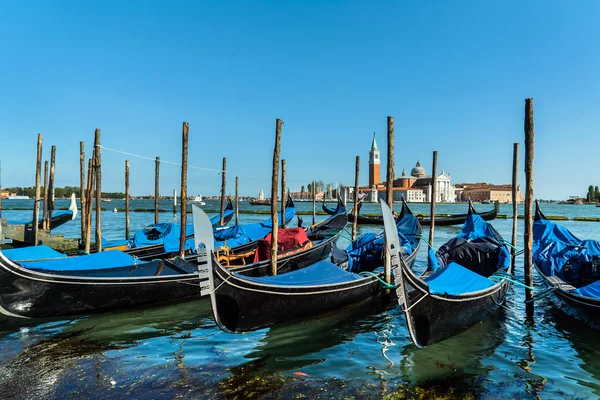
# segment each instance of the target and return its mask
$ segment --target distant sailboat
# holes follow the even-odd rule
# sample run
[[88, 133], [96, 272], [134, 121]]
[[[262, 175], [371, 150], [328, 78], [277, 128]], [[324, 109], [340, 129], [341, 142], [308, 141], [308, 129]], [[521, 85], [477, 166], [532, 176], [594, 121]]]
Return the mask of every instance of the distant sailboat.
[[201, 194], [199, 194], [189, 203], [199, 205], [203, 205], [207, 204], [203, 201], [203, 198]]

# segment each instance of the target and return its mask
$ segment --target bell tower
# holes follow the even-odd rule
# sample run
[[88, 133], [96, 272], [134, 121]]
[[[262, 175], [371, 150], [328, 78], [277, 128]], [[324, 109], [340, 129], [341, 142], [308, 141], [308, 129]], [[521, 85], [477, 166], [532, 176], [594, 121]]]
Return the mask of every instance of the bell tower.
[[375, 133], [374, 132], [371, 149], [369, 153], [369, 187], [375, 186], [380, 183], [380, 154], [377, 145], [375, 137]]

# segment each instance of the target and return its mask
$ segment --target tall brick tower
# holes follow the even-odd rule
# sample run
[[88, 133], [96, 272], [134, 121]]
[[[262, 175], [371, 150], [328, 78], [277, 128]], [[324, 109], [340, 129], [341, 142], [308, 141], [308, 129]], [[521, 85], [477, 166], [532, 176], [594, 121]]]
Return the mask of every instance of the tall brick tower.
[[369, 153], [369, 187], [380, 184], [380, 154], [377, 145], [375, 137], [375, 133], [374, 132], [371, 149]]

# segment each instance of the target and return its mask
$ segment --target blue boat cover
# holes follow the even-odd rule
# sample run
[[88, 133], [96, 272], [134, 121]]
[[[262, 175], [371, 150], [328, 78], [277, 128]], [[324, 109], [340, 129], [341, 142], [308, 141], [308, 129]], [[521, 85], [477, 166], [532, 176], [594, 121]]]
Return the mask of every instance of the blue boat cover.
[[14, 249], [4, 250], [2, 252], [6, 257], [15, 262], [31, 261], [36, 260], [63, 259], [67, 257], [66, 255], [55, 250], [45, 245], [37, 245], [39, 246], [34, 246]]
[[[65, 210], [61, 211], [57, 211], [52, 213], [52, 219], [58, 218], [65, 215], [70, 215], [71, 217], [74, 213], [70, 210]], [[9, 220], [6, 224], [13, 225], [30, 225], [32, 222], [32, 220]], [[39, 220], [40, 224], [43, 220], [43, 217], [39, 217]]]
[[[385, 242], [384, 234], [366, 233], [357, 238], [351, 245], [346, 248], [348, 256], [348, 269], [352, 272], [370, 271], [382, 265], [383, 261], [383, 250]], [[412, 214], [405, 214], [403, 218], [396, 223], [399, 240], [403, 248], [403, 254], [411, 254], [419, 244], [416, 236], [419, 231], [419, 223], [416, 217]]]
[[359, 280], [364, 278], [357, 274], [346, 271], [334, 264], [326, 260], [322, 260], [308, 267], [280, 275], [260, 277], [250, 277], [234, 273], [235, 276], [251, 281], [263, 284], [279, 286], [306, 286], [329, 285]]
[[[222, 247], [226, 244], [230, 249], [263, 238], [272, 231], [272, 219], [269, 218], [261, 223], [239, 225], [223, 228], [217, 228], [214, 233], [215, 244], [215, 249]], [[295, 214], [295, 207], [291, 207], [286, 209], [286, 223], [292, 220]], [[281, 211], [279, 214], [279, 219], [281, 222]]]
[[[510, 266], [510, 254], [507, 248], [501, 244], [502, 240], [493, 227], [476, 213], [469, 213], [461, 230], [452, 241], [456, 241], [455, 245], [470, 243], [483, 247], [487, 243], [488, 246], [497, 246], [500, 250], [498, 258], [498, 262], [497, 269], [507, 270]], [[445, 261], [439, 258], [439, 254], [443, 247], [438, 250], [435, 257], [428, 257], [428, 269], [434, 271], [438, 268], [446, 265]]]
[[452, 262], [423, 280], [428, 283], [430, 293], [441, 295], [458, 295], [482, 290], [492, 286], [497, 282], [493, 281], [467, 269], [454, 262]]
[[[533, 223], [533, 260], [544, 275], [549, 276], [556, 276], [574, 286], [579, 286], [582, 279], [600, 279], [600, 272], [592, 265], [600, 265], [600, 242], [593, 240], [581, 240], [576, 237], [566, 228], [544, 218], [539, 218]], [[582, 296], [600, 298], [600, 283], [597, 281], [573, 291]]]
[[600, 298], [600, 280], [598, 280], [586, 286], [577, 289], [573, 291], [575, 293], [581, 296], [595, 298]]
[[113, 251], [101, 252], [88, 255], [79, 256], [62, 259], [43, 261], [36, 261], [19, 263], [20, 265], [29, 269], [36, 270], [41, 272], [48, 271], [76, 271], [91, 270], [106, 269], [129, 266], [143, 264], [144, 262], [130, 255], [120, 251], [115, 250]]

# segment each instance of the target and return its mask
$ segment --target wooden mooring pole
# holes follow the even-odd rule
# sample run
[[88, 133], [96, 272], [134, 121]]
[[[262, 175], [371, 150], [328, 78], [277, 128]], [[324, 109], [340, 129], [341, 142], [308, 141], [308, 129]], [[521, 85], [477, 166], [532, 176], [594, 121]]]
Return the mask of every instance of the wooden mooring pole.
[[280, 119], [276, 119], [276, 128], [275, 143], [273, 155], [272, 174], [271, 197], [271, 207], [272, 229], [271, 256], [271, 273], [273, 276], [277, 275], [277, 261], [278, 239], [278, 219], [277, 202], [279, 171], [280, 146], [282, 122]]
[[238, 225], [239, 223], [239, 201], [238, 182], [238, 177], [236, 177], [235, 180], [235, 225]]
[[49, 224], [48, 223], [48, 194], [49, 164], [47, 160], [44, 163], [44, 191], [43, 204], [42, 229], [48, 229]]
[[517, 192], [518, 184], [518, 163], [519, 143], [514, 143], [513, 148], [513, 158], [512, 181], [512, 204], [513, 218], [512, 241], [511, 243], [513, 247], [511, 249], [511, 264], [510, 273], [514, 274], [516, 259], [517, 234], [518, 222], [518, 190]]
[[[524, 215], [525, 213], [524, 248], [524, 283], [528, 286], [533, 286], [532, 271], [533, 260], [532, 259], [532, 251], [533, 239], [532, 230], [533, 226], [532, 209], [534, 197], [533, 174], [534, 146], [534, 118], [533, 99], [528, 97], [525, 101], [525, 118], [524, 122], [525, 144], [525, 182], [526, 186]], [[526, 288], [525, 292], [526, 310], [527, 317], [533, 317], [534, 306], [533, 301], [533, 291]]]
[[354, 197], [353, 216], [352, 235], [352, 239], [353, 243], [356, 240], [357, 230], [358, 203], [359, 201], [359, 182], [360, 160], [360, 156], [356, 156], [355, 173]]
[[95, 172], [95, 148], [92, 152], [92, 157], [88, 161], [87, 189], [86, 194], [87, 197], [86, 206], [87, 209], [85, 213], [86, 235], [84, 239], [84, 251], [89, 254], [91, 247], [91, 227], [92, 215], [94, 199], [94, 188], [96, 175]]
[[281, 186], [282, 184], [281, 191], [281, 217], [282, 215], [281, 227], [285, 229], [286, 221], [286, 166], [286, 160], [282, 158], [281, 163]]
[[159, 219], [159, 179], [160, 161], [160, 157], [156, 157], [155, 162], [155, 181], [154, 210], [154, 223], [158, 225]]
[[129, 239], [130, 231], [130, 202], [129, 183], [130, 167], [129, 160], [126, 160], [125, 163], [125, 239]]
[[187, 213], [187, 173], [188, 151], [188, 138], [189, 126], [188, 122], [183, 122], [182, 133], [182, 152], [181, 181], [180, 202], [181, 206], [180, 209], [181, 213], [180, 230], [180, 240], [179, 255], [182, 260], [185, 256]]
[[[388, 154], [386, 180], [386, 201], [391, 210], [393, 211], [393, 192], [394, 170], [394, 118], [388, 115], [387, 120], [387, 146]], [[391, 284], [391, 266], [390, 255], [387, 251], [387, 247], [386, 246], [385, 257], [386, 260], [385, 265], [385, 277], [386, 283]]]
[[95, 162], [96, 184], [96, 208], [95, 241], [96, 250], [101, 253], [102, 249], [102, 240], [101, 217], [101, 211], [102, 209], [101, 202], [101, 144], [100, 129], [98, 127], [95, 131], [95, 138], [94, 142], [95, 152]]
[[219, 224], [222, 226], [225, 225], [224, 216], [225, 205], [226, 183], [226, 159], [224, 156], [222, 163], [222, 172], [221, 170], [222, 177], [221, 194], [220, 209], [220, 220]]
[[85, 215], [86, 209], [86, 205], [85, 182], [85, 158], [84, 143], [82, 140], [80, 143], [80, 196], [80, 205], [81, 237], [83, 241], [86, 234]]
[[176, 219], [177, 209], [177, 193], [176, 189], [173, 189], [173, 217], [174, 221]]
[[315, 182], [313, 179], [312, 184], [312, 202], [313, 200], [312, 209], [312, 225], [315, 225], [316, 221], [316, 193]]
[[56, 163], [55, 165], [56, 159], [56, 146], [51, 146], [51, 151], [50, 170], [48, 186], [48, 204], [46, 229], [50, 229], [51, 221], [54, 208], [54, 203], [55, 199], [54, 197], [55, 175]]
[[437, 151], [433, 151], [432, 175], [431, 187], [430, 210], [430, 219], [429, 244], [432, 248], [434, 240], [435, 220], [435, 209], [437, 198], [437, 158], [438, 154]]
[[35, 246], [38, 244], [38, 231], [39, 209], [39, 202], [41, 194], [40, 182], [41, 178], [41, 172], [42, 150], [42, 140], [43, 136], [39, 132], [37, 142], [37, 159], [36, 164], [35, 187], [35, 194], [33, 214], [32, 233], [31, 244]]

